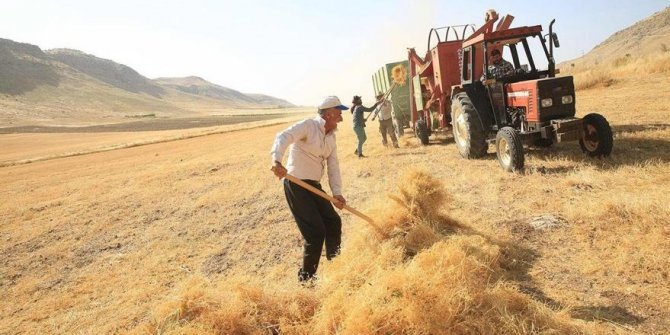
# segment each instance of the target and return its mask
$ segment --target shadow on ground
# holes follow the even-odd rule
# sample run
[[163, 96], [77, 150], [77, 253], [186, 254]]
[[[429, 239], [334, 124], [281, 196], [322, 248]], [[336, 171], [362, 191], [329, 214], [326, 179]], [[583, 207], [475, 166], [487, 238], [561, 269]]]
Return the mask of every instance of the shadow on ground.
[[644, 319], [633, 314], [619, 306], [581, 306], [571, 309], [570, 315], [574, 318], [581, 319], [587, 321], [594, 321], [598, 320], [603, 321], [614, 322], [618, 324], [631, 325], [637, 325], [643, 322]]
[[[612, 170], [627, 166], [637, 166], [651, 162], [659, 162], [666, 163], [670, 162], [670, 140], [662, 138], [649, 138], [636, 135], [646, 132], [657, 131], [664, 131], [670, 129], [670, 124], [652, 124], [648, 125], [623, 125], [613, 127], [615, 139], [612, 153], [609, 157], [599, 158], [588, 157], [581, 151], [578, 142], [571, 142], [563, 143], [547, 148], [526, 148], [526, 153], [542, 160], [553, 159], [566, 159], [570, 161], [604, 170]], [[554, 174], [566, 173], [574, 170], [574, 166], [567, 166], [552, 168], [540, 166], [535, 168], [541, 173]]]
[[[500, 248], [501, 254], [500, 265], [504, 272], [503, 279], [516, 283], [521, 291], [533, 299], [545, 305], [553, 310], [559, 310], [568, 307], [548, 296], [537, 284], [530, 273], [538, 260], [544, 257], [533, 249], [532, 242], [541, 239], [543, 232], [532, 228], [527, 221], [522, 219], [502, 222], [498, 223], [501, 229], [508, 229], [515, 235], [515, 240], [509, 242], [501, 241], [470, 229], [469, 233], [481, 236]], [[645, 319], [634, 314], [625, 308], [626, 302], [622, 301], [621, 305], [605, 306], [582, 306], [570, 308], [570, 317], [587, 321], [602, 321], [613, 322], [619, 325], [634, 326], [641, 324]]]

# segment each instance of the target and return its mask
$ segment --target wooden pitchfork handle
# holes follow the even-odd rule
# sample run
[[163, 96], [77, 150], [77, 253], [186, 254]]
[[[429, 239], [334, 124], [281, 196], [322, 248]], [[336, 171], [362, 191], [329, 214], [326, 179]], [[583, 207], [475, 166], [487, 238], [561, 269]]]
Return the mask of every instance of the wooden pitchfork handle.
[[[285, 178], [294, 183], [323, 198], [330, 201], [339, 203], [340, 201], [315, 187], [289, 174], [285, 174]], [[373, 219], [357, 210], [345, 204], [344, 204], [343, 208], [366, 221], [368, 224], [381, 233], [381, 229], [375, 223]]]
[[[382, 101], [386, 100], [390, 94], [393, 89], [398, 85], [396, 84], [398, 83], [394, 82], [393, 83], [386, 93], [384, 95]], [[366, 121], [370, 116], [374, 114], [374, 115], [372, 118], [373, 122], [380, 110], [380, 107], [378, 106], [374, 109], [376, 110], [372, 113], [368, 114], [368, 118], [363, 119]]]

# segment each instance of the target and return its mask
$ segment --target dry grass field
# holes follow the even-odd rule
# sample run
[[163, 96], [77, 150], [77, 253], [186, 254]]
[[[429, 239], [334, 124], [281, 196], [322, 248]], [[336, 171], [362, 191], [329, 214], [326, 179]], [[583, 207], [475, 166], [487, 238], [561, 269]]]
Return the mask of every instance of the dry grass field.
[[[667, 205], [670, 186], [670, 84], [667, 53], [654, 62], [665, 65], [659, 73], [648, 59], [576, 73], [578, 116], [596, 110], [607, 117], [616, 135], [612, 157], [601, 160], [586, 159], [576, 143], [563, 143], [545, 150], [527, 149], [525, 172], [512, 175], [501, 170], [491, 146], [487, 158], [469, 161], [460, 158], [450, 135], [437, 134], [426, 147], [408, 134], [400, 140], [401, 149], [382, 148], [374, 124], [368, 127], [367, 159], [353, 156], [354, 138], [348, 113], [339, 128], [338, 141], [345, 196], [351, 205], [375, 217], [384, 230], [377, 235], [361, 221], [345, 212], [343, 255], [319, 269], [320, 280], [311, 288], [300, 287], [295, 280], [301, 252], [300, 236], [286, 206], [281, 185], [269, 171], [269, 150], [275, 134], [288, 124], [261, 127], [0, 167], [0, 254], [0, 334], [56, 333], [61, 334], [141, 333], [168, 334], [271, 334], [383, 334], [506, 333], [665, 334], [670, 327], [670, 210]], [[97, 147], [147, 139], [103, 134], [0, 134], [2, 160], [15, 161], [92, 149], [75, 143], [85, 141]], [[582, 85], [591, 72], [613, 79], [606, 85]]]
[[261, 115], [259, 110], [246, 110], [247, 115], [235, 114], [223, 116], [196, 118], [169, 118], [162, 120], [140, 121], [93, 126], [43, 127], [45, 126], [0, 128], [0, 145], [3, 149], [0, 153], [0, 167], [51, 159], [58, 157], [67, 157], [155, 143], [184, 139], [283, 123], [304, 118], [312, 112], [314, 108], [285, 109], [283, 114], [271, 113]]

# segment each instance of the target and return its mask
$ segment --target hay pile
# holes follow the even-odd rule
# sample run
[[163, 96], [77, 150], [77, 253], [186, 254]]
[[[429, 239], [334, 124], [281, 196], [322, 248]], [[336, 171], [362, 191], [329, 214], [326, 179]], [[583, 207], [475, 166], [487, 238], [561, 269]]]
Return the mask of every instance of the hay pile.
[[514, 284], [504, 280], [505, 274], [501, 266], [501, 247], [442, 213], [443, 206], [449, 202], [441, 184], [426, 173], [412, 172], [405, 179], [390, 205], [378, 208], [376, 217], [384, 233], [379, 235], [362, 228], [347, 238], [342, 254], [332, 262], [324, 262], [319, 272], [320, 278], [313, 288], [300, 287], [292, 277], [270, 282], [255, 278], [231, 278], [215, 284], [202, 279], [186, 284], [176, 299], [158, 308], [154, 314], [154, 320], [137, 330], [157, 334], [404, 334], [524, 334], [545, 333], [576, 334], [593, 332], [571, 320], [566, 311], [554, 311], [518, 291]]
[[391, 72], [391, 76], [393, 80], [393, 82], [400, 86], [404, 86], [406, 82], [407, 75], [407, 71], [405, 67], [401, 64], [400, 64], [393, 67]]

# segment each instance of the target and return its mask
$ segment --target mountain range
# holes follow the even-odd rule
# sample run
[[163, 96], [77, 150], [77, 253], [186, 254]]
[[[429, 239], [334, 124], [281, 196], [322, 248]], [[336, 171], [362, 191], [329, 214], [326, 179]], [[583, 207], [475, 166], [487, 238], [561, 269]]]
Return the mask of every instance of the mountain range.
[[69, 123], [74, 120], [97, 122], [105, 120], [110, 121], [120, 118], [147, 115], [177, 117], [223, 114], [232, 109], [273, 109], [295, 107], [291, 102], [263, 94], [244, 93], [209, 82], [199, 77], [148, 79], [130, 67], [77, 50], [61, 49], [42, 50], [38, 46], [0, 38], [0, 125], [17, 125], [28, 120], [39, 123], [52, 122]]

